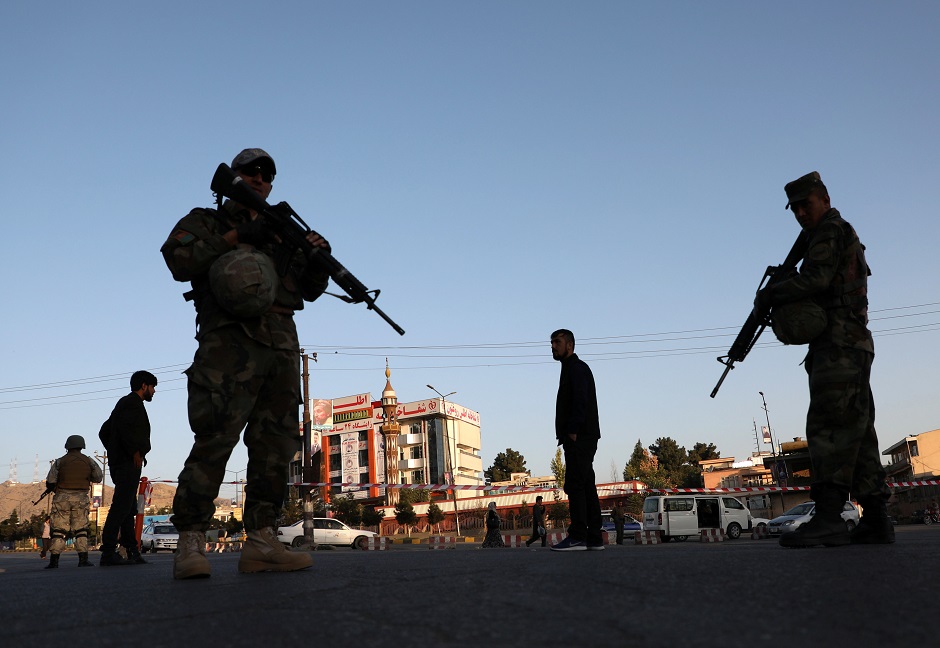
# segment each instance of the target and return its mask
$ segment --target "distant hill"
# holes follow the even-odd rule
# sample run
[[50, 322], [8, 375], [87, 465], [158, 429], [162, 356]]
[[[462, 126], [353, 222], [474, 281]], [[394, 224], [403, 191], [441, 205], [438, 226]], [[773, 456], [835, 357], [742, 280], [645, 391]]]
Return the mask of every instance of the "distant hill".
[[[51, 504], [52, 495], [48, 496], [36, 506], [31, 503], [38, 499], [45, 490], [45, 483], [13, 483], [7, 481], [0, 484], [0, 520], [7, 520], [15, 508], [21, 519], [28, 518], [34, 514], [41, 514], [47, 512]], [[177, 488], [170, 485], [157, 483], [154, 486], [150, 504], [156, 509], [166, 506], [171, 506]], [[110, 505], [113, 493], [113, 487], [106, 485], [104, 489], [104, 505]]]

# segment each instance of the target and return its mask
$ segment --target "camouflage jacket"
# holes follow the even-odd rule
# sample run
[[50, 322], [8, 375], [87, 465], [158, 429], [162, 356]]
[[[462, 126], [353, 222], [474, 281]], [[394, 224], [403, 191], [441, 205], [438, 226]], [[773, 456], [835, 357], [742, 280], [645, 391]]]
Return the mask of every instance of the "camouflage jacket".
[[[209, 286], [209, 269], [213, 262], [232, 248], [223, 237], [226, 232], [249, 218], [249, 211], [234, 201], [225, 201], [220, 210], [196, 208], [177, 223], [161, 250], [168, 267], [176, 281], [192, 282], [192, 293], [197, 313], [197, 339], [212, 331], [224, 326], [238, 325], [247, 335], [256, 341], [276, 349], [297, 350], [298, 342], [292, 311], [302, 310], [306, 301], [315, 301], [325, 290], [329, 280], [328, 273], [308, 263], [301, 252], [296, 251], [286, 264], [288, 271], [280, 278], [273, 309], [259, 317], [239, 318], [225, 311], [216, 300]], [[258, 248], [273, 259], [276, 265], [284, 251], [271, 244]]]
[[806, 254], [798, 272], [793, 276], [770, 286], [771, 301], [775, 305], [810, 298], [826, 310], [828, 322], [825, 331], [810, 344], [810, 352], [830, 346], [858, 349], [874, 353], [872, 336], [867, 326], [868, 318], [867, 278], [870, 273], [864, 254], [864, 248], [852, 226], [842, 218], [838, 210], [830, 209], [817, 226], [811, 231]]

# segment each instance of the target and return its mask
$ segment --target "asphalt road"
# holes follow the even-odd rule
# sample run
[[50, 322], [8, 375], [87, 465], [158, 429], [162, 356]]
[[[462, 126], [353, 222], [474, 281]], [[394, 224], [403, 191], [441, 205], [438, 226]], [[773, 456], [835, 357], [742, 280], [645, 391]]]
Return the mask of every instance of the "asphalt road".
[[130, 567], [79, 569], [75, 553], [64, 553], [59, 570], [44, 570], [47, 562], [30, 553], [0, 553], [0, 604], [4, 645], [25, 647], [59, 645], [175, 647], [182, 645], [373, 646], [521, 646], [533, 643], [555, 646], [742, 646], [779, 644], [807, 648], [818, 646], [935, 646], [940, 599], [940, 527], [900, 526], [896, 545], [794, 550], [781, 548], [771, 539], [613, 546], [602, 552], [559, 553], [538, 547], [483, 550], [472, 544], [432, 551], [425, 545], [396, 545], [386, 551], [327, 550], [314, 552], [314, 567], [301, 572], [274, 574], [237, 574], [238, 553], [210, 555], [214, 575], [209, 580], [173, 581], [171, 555], [146, 556], [150, 564]]

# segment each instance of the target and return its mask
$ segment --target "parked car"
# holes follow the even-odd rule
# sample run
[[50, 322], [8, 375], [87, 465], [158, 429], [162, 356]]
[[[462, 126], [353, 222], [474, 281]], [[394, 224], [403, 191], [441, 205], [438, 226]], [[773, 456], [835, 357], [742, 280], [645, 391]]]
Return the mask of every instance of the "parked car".
[[[643, 524], [630, 515], [625, 514], [624, 527], [624, 532], [625, 536], [631, 537], [634, 532], [643, 530]], [[602, 529], [615, 538], [616, 528], [611, 510], [602, 510]]]
[[172, 551], [176, 550], [178, 542], [179, 534], [173, 524], [168, 522], [152, 522], [143, 529], [141, 537], [141, 550], [145, 552], [156, 553], [161, 550]]
[[[798, 505], [770, 521], [768, 528], [770, 535], [774, 536], [793, 531], [803, 524], [811, 519], [815, 512], [815, 502], [809, 501]], [[859, 514], [857, 508], [848, 500], [843, 506], [842, 517], [849, 532], [855, 528], [859, 520]]]
[[[314, 543], [337, 546], [347, 546], [360, 549], [366, 549], [368, 538], [377, 536], [377, 534], [371, 531], [352, 528], [337, 519], [329, 518], [314, 518]], [[304, 540], [303, 519], [291, 525], [279, 527], [277, 531], [278, 540], [283, 543], [297, 548]]]
[[766, 518], [754, 517], [752, 519], [752, 528], [755, 529], [761, 529], [759, 528], [769, 529], [769, 523], [772, 521]]

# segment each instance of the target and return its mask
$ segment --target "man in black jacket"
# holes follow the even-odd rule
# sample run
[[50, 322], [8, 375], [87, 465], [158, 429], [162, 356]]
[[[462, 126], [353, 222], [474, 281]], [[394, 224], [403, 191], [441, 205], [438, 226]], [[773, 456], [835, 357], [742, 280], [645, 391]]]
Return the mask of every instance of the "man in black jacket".
[[604, 550], [600, 504], [596, 489], [593, 462], [600, 436], [599, 419], [595, 384], [591, 370], [574, 352], [575, 343], [574, 334], [565, 328], [554, 332], [551, 337], [552, 356], [562, 364], [556, 404], [556, 418], [555, 423], [557, 443], [563, 448], [566, 468], [564, 490], [568, 497], [571, 524], [566, 538], [550, 548], [555, 551]]
[[[106, 442], [114, 489], [111, 506], [103, 529], [100, 566], [109, 566], [146, 563], [140, 553], [135, 530], [136, 497], [146, 454], [150, 451], [150, 423], [143, 401], [151, 402], [158, 379], [148, 371], [137, 371], [130, 377], [131, 392], [118, 401], [100, 435]], [[126, 561], [116, 550], [119, 542], [125, 548], [127, 555]]]

